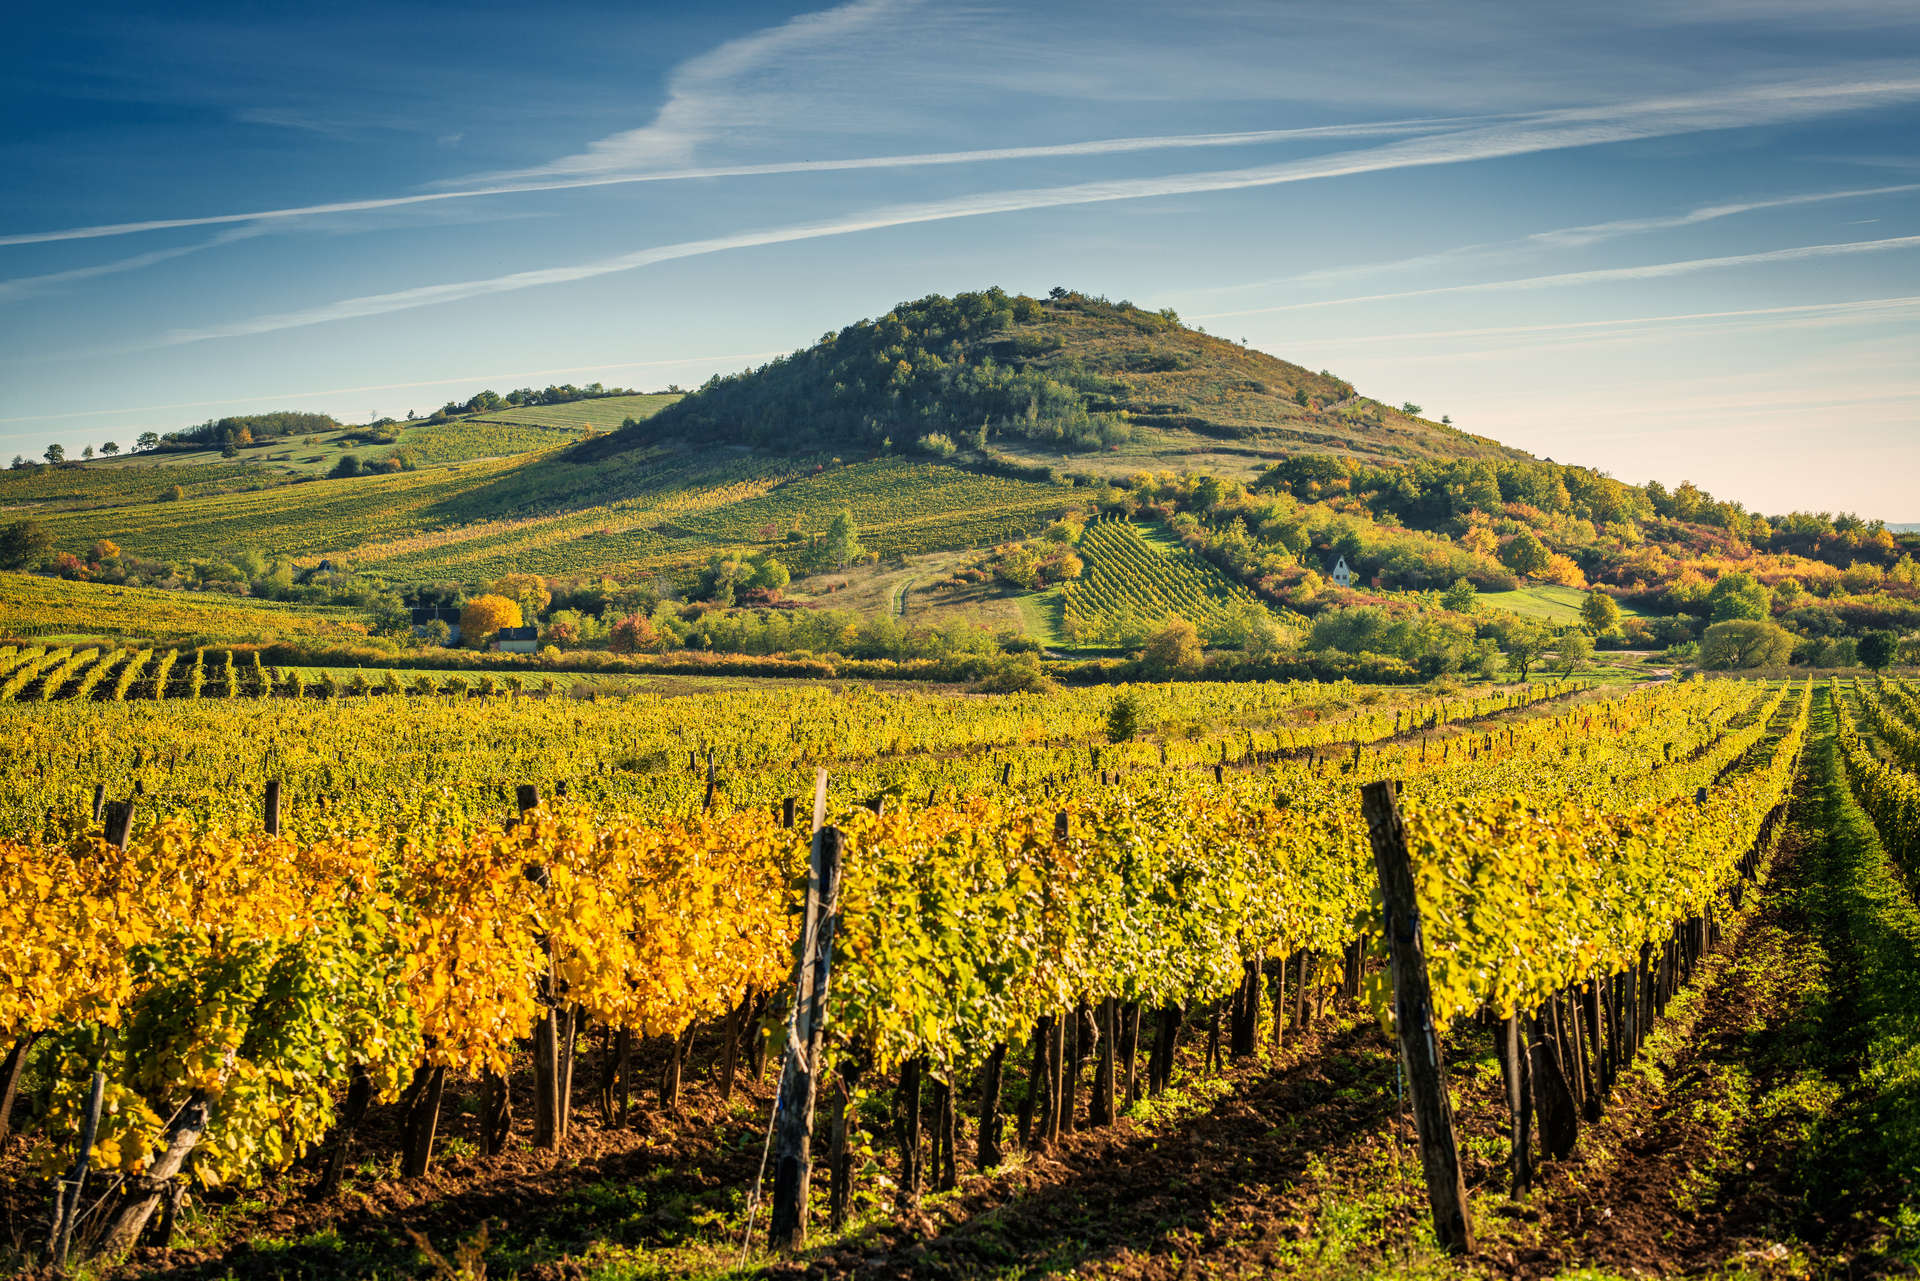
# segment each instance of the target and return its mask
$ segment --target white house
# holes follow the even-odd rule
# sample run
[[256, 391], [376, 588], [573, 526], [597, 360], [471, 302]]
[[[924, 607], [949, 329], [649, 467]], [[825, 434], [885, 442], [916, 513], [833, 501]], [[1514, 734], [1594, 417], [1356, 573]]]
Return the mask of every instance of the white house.
[[532, 653], [538, 649], [537, 641], [538, 631], [536, 627], [526, 626], [517, 628], [502, 628], [495, 632], [490, 646], [495, 652]]
[[1352, 573], [1342, 554], [1336, 560], [1330, 571], [1330, 577], [1335, 584], [1343, 588], [1350, 588], [1352, 583]]

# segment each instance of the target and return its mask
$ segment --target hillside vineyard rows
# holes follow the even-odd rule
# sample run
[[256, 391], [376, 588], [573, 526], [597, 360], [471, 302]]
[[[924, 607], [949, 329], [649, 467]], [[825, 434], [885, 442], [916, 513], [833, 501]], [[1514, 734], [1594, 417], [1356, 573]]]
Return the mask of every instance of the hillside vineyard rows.
[[[721, 1038], [723, 1091], [779, 1047], [799, 925], [790, 910], [808, 860], [807, 793], [826, 770], [825, 817], [841, 835], [843, 877], [823, 1054], [819, 1176], [827, 1219], [839, 1224], [873, 1175], [858, 1101], [886, 1085], [909, 1101], [933, 1092], [931, 1172], [917, 1102], [897, 1113], [900, 1160], [886, 1175], [904, 1198], [957, 1178], [956, 1134], [971, 1131], [981, 1168], [1072, 1130], [1083, 1093], [1090, 1127], [1172, 1086], [1184, 1032], [1207, 1024], [1236, 1057], [1372, 986], [1381, 945], [1361, 781], [1399, 778], [1439, 1032], [1493, 1019], [1534, 1045], [1541, 1142], [1563, 1156], [1762, 871], [1809, 731], [1810, 685], [1685, 681], [1609, 693], [1580, 684], [1474, 689], [1443, 699], [1335, 685], [1233, 684], [1136, 687], [1143, 739], [1107, 742], [1112, 691], [974, 699], [929, 694], [772, 689], [624, 700], [618, 709], [537, 701], [207, 699], [140, 704], [16, 697], [0, 709], [6, 783], [0, 797], [0, 1018], [15, 1075], [31, 1051], [46, 1080], [40, 1125], [54, 1162], [94, 1170], [112, 1191], [86, 1230], [108, 1250], [135, 1242], [187, 1169], [199, 1186], [250, 1187], [314, 1153], [300, 1177], [337, 1187], [353, 1138], [375, 1100], [400, 1100], [402, 1176], [425, 1176], [456, 1125], [441, 1103], [461, 1080], [481, 1090], [473, 1147], [487, 1160], [515, 1135], [510, 1099], [531, 1089], [535, 1148], [566, 1143], [575, 1091], [597, 1090], [604, 1125], [624, 1111], [641, 1045], [664, 1043], [663, 1099], [676, 1096], [693, 1037]], [[1892, 685], [1852, 693], [1885, 741], [1915, 733], [1913, 690]], [[140, 653], [106, 664], [50, 650], [14, 692], [126, 671]], [[1874, 805], [1912, 839], [1912, 773]], [[274, 785], [269, 832], [260, 821], [260, 782]], [[1090, 1086], [1078, 1056], [1097, 1045]]]
[[1148, 541], [1130, 521], [1106, 519], [1090, 524], [1078, 545], [1086, 566], [1081, 578], [1063, 585], [1066, 632], [1079, 643], [1094, 645], [1124, 643], [1124, 639], [1178, 617], [1194, 623], [1204, 635], [1212, 632], [1233, 609], [1263, 609], [1252, 593], [1207, 563], [1185, 552], [1174, 557]]

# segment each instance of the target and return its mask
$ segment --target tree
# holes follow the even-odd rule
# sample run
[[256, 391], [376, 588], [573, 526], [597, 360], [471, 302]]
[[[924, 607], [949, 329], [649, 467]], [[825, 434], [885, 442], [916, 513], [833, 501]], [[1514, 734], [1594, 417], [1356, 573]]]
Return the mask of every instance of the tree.
[[88, 557], [89, 562], [96, 565], [116, 559], [120, 556], [121, 551], [117, 544], [108, 539], [103, 538], [97, 541], [90, 550]]
[[749, 589], [764, 591], [775, 596], [791, 582], [791, 572], [784, 564], [769, 552], [762, 551], [749, 558], [749, 563], [754, 569], [746, 584]]
[[361, 460], [354, 454], [345, 454], [336, 463], [330, 474], [336, 477], [352, 477], [360, 475], [362, 471]]
[[1418, 417], [1423, 411], [1423, 407], [1414, 402], [1408, 401], [1402, 403], [1401, 412], [1406, 415], [1412, 417]]
[[466, 603], [461, 613], [461, 626], [463, 641], [475, 648], [482, 648], [495, 633], [504, 628], [515, 628], [521, 626], [523, 621], [520, 603], [501, 595], [487, 593], [476, 597]]
[[111, 440], [103, 443], [101, 450], [102, 454], [111, 457], [117, 455], [120, 451], [120, 447], [118, 443]]
[[1455, 580], [1443, 595], [1443, 605], [1450, 610], [1462, 613], [1474, 613], [1477, 607], [1477, 592], [1470, 580], [1463, 576]]
[[1893, 663], [1899, 647], [1899, 638], [1892, 630], [1875, 630], [1867, 633], [1860, 638], [1858, 652], [1860, 663], [1877, 671]]
[[859, 541], [857, 528], [850, 510], [843, 509], [833, 516], [822, 545], [822, 551], [828, 563], [842, 568], [862, 554], [864, 550]]
[[1132, 740], [1139, 731], [1144, 708], [1140, 697], [1132, 691], [1126, 691], [1117, 695], [1109, 706], [1106, 725], [1110, 742], [1118, 743]]
[[1554, 666], [1564, 680], [1569, 678], [1583, 665], [1591, 660], [1594, 650], [1593, 639], [1585, 630], [1578, 628], [1568, 628], [1560, 637]]
[[82, 455], [83, 459], [90, 460], [95, 456], [95, 451], [93, 445], [89, 444], [83, 448]]
[[610, 647], [614, 653], [634, 653], [650, 651], [656, 647], [659, 641], [658, 633], [649, 619], [645, 615], [634, 614], [620, 620], [614, 624], [610, 634]]
[[1501, 548], [1500, 557], [1501, 561], [1520, 576], [1531, 576], [1539, 574], [1548, 568], [1551, 561], [1551, 554], [1542, 542], [1531, 530], [1524, 529]]
[[1548, 640], [1547, 632], [1537, 624], [1529, 622], [1519, 622], [1509, 628], [1506, 637], [1506, 649], [1509, 666], [1522, 681], [1526, 680], [1533, 665], [1537, 663], [1545, 652]]
[[175, 483], [162, 492], [159, 501], [169, 502], [182, 500], [185, 496], [185, 489], [180, 485]]
[[59, 464], [65, 461], [65, 451], [63, 446], [58, 443], [53, 443], [45, 448], [43, 455], [49, 464]]
[[531, 619], [546, 611], [553, 598], [545, 580], [540, 575], [523, 572], [515, 572], [503, 576], [487, 585], [484, 591], [520, 602], [525, 616]]
[[157, 448], [161, 440], [159, 434], [153, 431], [147, 431], [140, 434], [136, 439], [136, 449], [143, 451], [151, 450]]
[[1731, 619], [1710, 625], [1702, 636], [1699, 653], [1699, 664], [1704, 668], [1722, 670], [1785, 666], [1790, 660], [1793, 648], [1793, 636], [1784, 629], [1770, 621], [1755, 619]]
[[18, 569], [29, 568], [39, 563], [52, 544], [51, 535], [35, 521], [23, 520], [0, 526], [0, 569]]
[[1711, 621], [1716, 623], [1734, 620], [1763, 620], [1770, 617], [1772, 600], [1771, 592], [1751, 575], [1742, 570], [1720, 575], [1708, 594], [1707, 601]]
[[1589, 592], [1583, 603], [1581, 613], [1584, 623], [1596, 635], [1603, 635], [1619, 630], [1622, 613], [1617, 602], [1611, 595], [1596, 589]]
[[1183, 618], [1176, 617], [1171, 619], [1147, 641], [1143, 654], [1143, 661], [1150, 670], [1162, 675], [1194, 670], [1200, 665], [1201, 655], [1200, 639], [1194, 624]]

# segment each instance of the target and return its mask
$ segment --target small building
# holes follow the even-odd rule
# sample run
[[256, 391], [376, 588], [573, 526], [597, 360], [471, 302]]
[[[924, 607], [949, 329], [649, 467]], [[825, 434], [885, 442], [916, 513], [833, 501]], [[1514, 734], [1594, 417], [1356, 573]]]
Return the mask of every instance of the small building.
[[538, 629], [532, 625], [514, 628], [503, 628], [494, 633], [490, 648], [497, 652], [524, 653], [534, 653], [538, 647]]
[[1350, 588], [1352, 584], [1352, 572], [1343, 555], [1338, 555], [1329, 572], [1329, 576], [1336, 585], [1342, 588]]
[[461, 611], [457, 606], [434, 605], [416, 605], [409, 609], [412, 635], [424, 638], [433, 622], [444, 622], [449, 630], [448, 643], [458, 644], [461, 637], [460, 619]]

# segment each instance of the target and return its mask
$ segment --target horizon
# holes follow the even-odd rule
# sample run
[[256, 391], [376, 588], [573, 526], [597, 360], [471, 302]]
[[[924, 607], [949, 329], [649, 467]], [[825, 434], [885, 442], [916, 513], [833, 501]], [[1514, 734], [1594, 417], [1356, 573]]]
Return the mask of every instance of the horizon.
[[319, 18], [257, 15], [229, 5], [120, 6], [28, 16], [9, 52], [1, 144], [15, 178], [0, 232], [5, 455], [120, 440], [234, 413], [300, 408], [358, 423], [532, 382], [694, 387], [924, 294], [999, 286], [1036, 295], [1055, 285], [1137, 302], [1309, 368], [1327, 368], [1381, 402], [1415, 401], [1471, 433], [1636, 483], [1690, 481], [1759, 512], [1837, 511], [1919, 525], [1909, 479], [1920, 472], [1920, 11], [1870, 0], [1814, 7], [1732, 0], [1708, 9], [1645, 1], [1601, 14], [1523, 12], [1511, 4], [1324, 14], [1300, 7], [1167, 14], [1062, 5], [1032, 12], [861, 0], [836, 7], [737, 5], [699, 11], [571, 7], [567, 16], [350, 6]]

